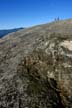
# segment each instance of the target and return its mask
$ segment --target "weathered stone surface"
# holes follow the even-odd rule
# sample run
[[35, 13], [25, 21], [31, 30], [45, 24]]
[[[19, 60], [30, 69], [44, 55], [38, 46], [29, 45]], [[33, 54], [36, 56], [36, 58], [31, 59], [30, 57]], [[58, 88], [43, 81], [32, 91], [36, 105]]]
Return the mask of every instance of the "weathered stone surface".
[[69, 21], [60, 21], [55, 23], [55, 22], [50, 24], [42, 25], [27, 29], [23, 30], [17, 32], [4, 37], [4, 38], [0, 40], [0, 108], [72, 108], [72, 52], [71, 48], [72, 34], [71, 30], [72, 28], [72, 24], [70, 27], [71, 20]]

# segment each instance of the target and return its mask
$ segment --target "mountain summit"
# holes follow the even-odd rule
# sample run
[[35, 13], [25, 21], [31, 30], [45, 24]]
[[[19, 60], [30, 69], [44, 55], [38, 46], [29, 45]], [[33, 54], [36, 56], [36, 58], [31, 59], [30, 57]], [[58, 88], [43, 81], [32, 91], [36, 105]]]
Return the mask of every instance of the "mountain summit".
[[46, 24], [40, 25], [25, 29], [9, 34], [1, 39], [0, 40], [0, 108], [72, 108], [72, 20], [70, 19], [68, 20], [58, 21]]

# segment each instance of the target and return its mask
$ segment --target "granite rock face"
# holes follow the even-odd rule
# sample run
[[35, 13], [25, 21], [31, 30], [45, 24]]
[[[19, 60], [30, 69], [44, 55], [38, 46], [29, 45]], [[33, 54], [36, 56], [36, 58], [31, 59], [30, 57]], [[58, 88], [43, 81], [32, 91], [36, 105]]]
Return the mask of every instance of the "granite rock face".
[[0, 108], [72, 108], [72, 50], [71, 46], [72, 42], [72, 37], [71, 32], [72, 26], [70, 25], [71, 21], [71, 20], [67, 21], [62, 21], [44, 25], [42, 25], [27, 29], [16, 32], [4, 37], [5, 38], [0, 39]]
[[30, 55], [24, 58], [18, 66], [17, 70], [16, 75], [15, 75], [10, 79], [6, 79], [4, 80], [3, 78], [2, 82], [2, 86], [3, 85], [1, 89], [0, 100], [0, 107], [5, 108], [65, 108], [65, 105], [62, 92], [58, 86], [58, 82], [53, 78], [49, 76], [47, 72], [50, 71], [49, 66], [51, 65], [50, 62], [52, 61], [48, 61], [49, 57], [49, 56], [42, 51], [40, 50], [38, 51], [32, 51], [34, 52]]

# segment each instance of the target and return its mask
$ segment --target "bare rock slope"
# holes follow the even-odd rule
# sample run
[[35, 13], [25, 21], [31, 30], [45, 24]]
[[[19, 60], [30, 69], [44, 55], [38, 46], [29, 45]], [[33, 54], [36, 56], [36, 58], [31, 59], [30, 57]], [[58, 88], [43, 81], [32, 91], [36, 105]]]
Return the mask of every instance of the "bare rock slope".
[[71, 19], [69, 20], [54, 22], [48, 24], [40, 25], [30, 28], [18, 31], [14, 33], [8, 35], [1, 39], [0, 40], [0, 108], [72, 108], [72, 21]]

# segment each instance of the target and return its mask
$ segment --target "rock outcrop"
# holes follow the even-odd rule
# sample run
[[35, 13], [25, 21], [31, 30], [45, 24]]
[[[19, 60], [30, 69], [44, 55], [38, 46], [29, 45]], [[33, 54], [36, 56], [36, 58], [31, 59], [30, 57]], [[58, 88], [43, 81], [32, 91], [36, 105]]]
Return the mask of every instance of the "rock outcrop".
[[[72, 108], [72, 52], [71, 47], [72, 37], [71, 32], [69, 35], [69, 27], [67, 25], [66, 29], [64, 27], [69, 23], [62, 22], [57, 22], [53, 25], [51, 24], [40, 26], [35, 27], [19, 31], [15, 33], [11, 34], [10, 33], [11, 37], [9, 35], [0, 40], [0, 108]], [[66, 33], [63, 32], [61, 27], [62, 27], [61, 23], [63, 23], [63, 28]], [[58, 32], [57, 29], [60, 29], [58, 34]]]

